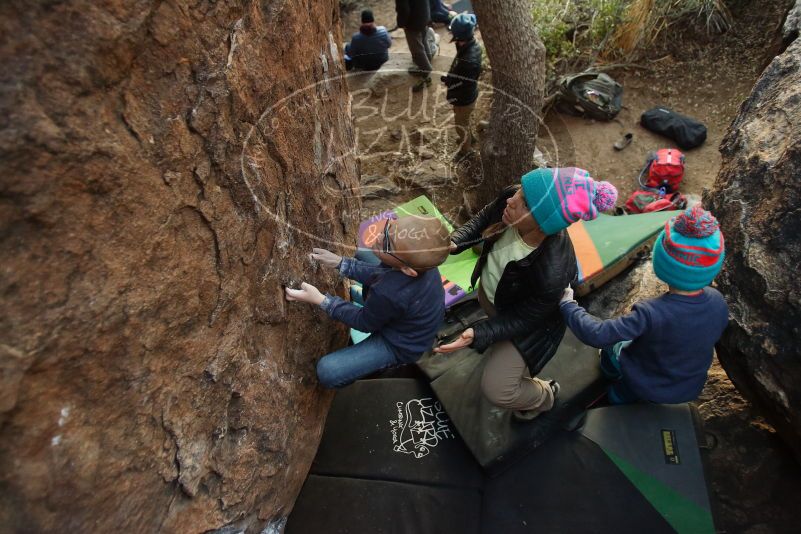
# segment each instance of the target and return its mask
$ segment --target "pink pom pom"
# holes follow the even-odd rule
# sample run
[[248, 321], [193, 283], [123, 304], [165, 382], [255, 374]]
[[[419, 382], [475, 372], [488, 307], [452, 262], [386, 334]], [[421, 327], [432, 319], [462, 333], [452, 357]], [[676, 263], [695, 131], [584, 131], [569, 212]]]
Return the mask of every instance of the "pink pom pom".
[[593, 203], [600, 212], [607, 211], [614, 208], [618, 195], [617, 189], [611, 183], [604, 181], [596, 182], [596, 192]]

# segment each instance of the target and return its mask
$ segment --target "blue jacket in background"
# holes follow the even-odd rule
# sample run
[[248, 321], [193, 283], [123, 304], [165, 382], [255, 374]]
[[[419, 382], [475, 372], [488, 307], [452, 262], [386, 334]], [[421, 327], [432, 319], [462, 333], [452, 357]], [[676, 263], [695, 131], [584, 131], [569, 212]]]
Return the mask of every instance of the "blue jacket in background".
[[562, 302], [560, 309], [569, 328], [583, 343], [599, 348], [611, 347], [617, 342], [631, 340], [631, 344], [621, 350], [619, 360], [624, 383], [643, 400], [659, 403], [679, 403], [694, 400], [703, 389], [712, 360], [714, 346], [721, 336], [728, 323], [728, 307], [721, 294], [711, 287], [706, 287], [701, 294], [694, 296], [667, 293], [659, 297], [635, 303], [630, 313], [616, 319], [601, 320], [591, 315], [574, 301]]
[[372, 265], [353, 258], [343, 258], [339, 268], [340, 274], [363, 284], [364, 306], [359, 307], [336, 296], [326, 295], [320, 306], [334, 319], [341, 321], [350, 327], [368, 333], [380, 332], [384, 339], [392, 348], [399, 360], [409, 363], [417, 360], [425, 352], [432, 348], [438, 329], [445, 316], [444, 291], [438, 269], [431, 269], [414, 278], [382, 264]]
[[392, 40], [386, 28], [383, 26], [362, 25], [359, 32], [353, 35], [350, 43], [345, 46], [345, 53], [350, 58], [353, 63], [353, 67], [363, 70], [378, 70], [389, 58], [388, 48], [389, 50]]

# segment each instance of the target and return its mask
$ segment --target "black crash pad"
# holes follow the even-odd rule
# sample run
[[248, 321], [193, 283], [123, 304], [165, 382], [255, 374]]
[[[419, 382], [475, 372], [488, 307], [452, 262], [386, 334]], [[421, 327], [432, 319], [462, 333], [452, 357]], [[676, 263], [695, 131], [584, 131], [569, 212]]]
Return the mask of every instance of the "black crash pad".
[[537, 532], [550, 533], [563, 532], [572, 534], [605, 532], [663, 534], [674, 533], [669, 525], [607, 457], [597, 445], [578, 433], [559, 430], [548, 442], [498, 477], [488, 480], [483, 503], [482, 532], [511, 534]]
[[286, 534], [423, 534], [450, 533], [479, 534], [481, 520], [481, 493], [475, 490], [435, 487], [384, 481], [310, 475], [305, 482], [286, 525]]
[[454, 358], [443, 372], [443, 366], [437, 365], [439, 375], [432, 383], [432, 387], [470, 451], [482, 467], [493, 476], [528, 454], [547, 440], [553, 433], [578, 416], [605, 392], [607, 384], [599, 370], [597, 349], [584, 345], [568, 330], [557, 352], [539, 374], [540, 377], [558, 380], [561, 390], [553, 409], [528, 422], [519, 422], [512, 419], [512, 412], [494, 406], [486, 400], [481, 390], [481, 378], [486, 360], [484, 356], [471, 350], [463, 350], [453, 354]]
[[318, 475], [373, 479], [429, 485], [479, 489], [483, 486], [483, 474], [480, 467], [455, 431], [453, 425], [426, 383], [412, 379], [393, 379], [360, 380], [337, 393], [329, 412], [320, 446], [311, 468], [311, 473]]
[[714, 528], [698, 441], [702, 432], [697, 428], [692, 406], [685, 404], [672, 406], [640, 404], [628, 406], [613, 406], [589, 410], [583, 426], [576, 432], [558, 431], [548, 442], [498, 477], [488, 480], [485, 488], [482, 517], [482, 532], [568, 532], [572, 533], [609, 532], [662, 534], [679, 531], [696, 534], [713, 534]]
[[701, 447], [706, 445], [700, 417], [692, 404], [665, 405], [647, 404], [624, 405], [591, 409], [581, 430], [582, 435], [595, 442], [642, 491], [666, 519], [680, 532], [715, 532]]

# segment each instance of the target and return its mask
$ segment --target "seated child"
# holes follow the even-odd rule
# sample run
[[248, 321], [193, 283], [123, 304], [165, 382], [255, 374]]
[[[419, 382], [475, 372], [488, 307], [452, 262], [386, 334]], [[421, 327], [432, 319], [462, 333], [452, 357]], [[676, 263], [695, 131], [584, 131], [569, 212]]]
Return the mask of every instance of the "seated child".
[[361, 12], [361, 25], [358, 32], [353, 35], [350, 43], [345, 44], [345, 61], [347, 70], [355, 69], [371, 71], [379, 69], [389, 58], [389, 49], [393, 40], [384, 26], [376, 26], [372, 10], [366, 9]]
[[444, 317], [444, 292], [438, 267], [449, 255], [449, 232], [438, 218], [408, 216], [395, 220], [381, 221], [373, 248], [374, 253], [382, 262], [378, 265], [372, 265], [353, 258], [343, 258], [324, 249], [314, 249], [311, 258], [329, 267], [337, 268], [341, 275], [363, 283], [364, 307], [359, 307], [336, 296], [324, 295], [312, 285], [303, 282], [301, 289], [286, 289], [286, 298], [318, 305], [334, 319], [344, 322], [347, 326], [371, 334], [367, 339], [355, 345], [344, 348], [322, 357], [317, 364], [317, 375], [322, 386], [329, 388], [340, 388], [376, 371], [417, 361], [422, 354], [431, 349], [438, 329]]
[[655, 275], [670, 286], [668, 292], [659, 297], [635, 303], [630, 313], [615, 319], [601, 320], [589, 314], [573, 300], [573, 289], [567, 288], [560, 303], [560, 310], [568, 326], [581, 341], [591, 346], [601, 348], [601, 369], [607, 377], [616, 381], [609, 390], [609, 401], [613, 404], [624, 404], [642, 400], [657, 403], [680, 403], [694, 400], [703, 389], [712, 360], [714, 346], [728, 324], [728, 307], [720, 293], [708, 286], [720, 270], [724, 259], [724, 241], [717, 220], [698, 204], [668, 221], [654, 244], [653, 267]]

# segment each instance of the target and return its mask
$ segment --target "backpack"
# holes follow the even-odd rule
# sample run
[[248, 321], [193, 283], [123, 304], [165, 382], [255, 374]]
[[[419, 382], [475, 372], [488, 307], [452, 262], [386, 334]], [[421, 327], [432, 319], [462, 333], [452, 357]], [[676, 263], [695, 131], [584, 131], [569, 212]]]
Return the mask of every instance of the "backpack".
[[631, 213], [647, 213], [661, 211], [678, 210], [682, 210], [686, 208], [687, 202], [684, 196], [677, 192], [672, 193], [666, 196], [654, 191], [648, 190], [637, 190], [630, 195], [625, 204], [626, 210]]
[[622, 86], [605, 73], [589, 72], [564, 76], [558, 83], [557, 106], [558, 111], [569, 114], [588, 117], [600, 120], [611, 120], [619, 113], [622, 107], [622, 98], [623, 90]]
[[674, 141], [681, 149], [688, 150], [703, 144], [707, 136], [707, 129], [705, 125], [696, 120], [663, 107], [657, 107], [644, 112], [641, 116], [640, 122], [643, 127], [653, 132], [667, 137]]
[[[649, 153], [646, 163], [638, 178], [639, 185], [644, 189], [661, 190], [665, 193], [677, 192], [683, 179], [685, 167], [685, 157], [683, 153], [676, 149], [660, 149], [655, 152]], [[643, 181], [643, 177], [647, 171], [648, 176], [647, 180]]]

